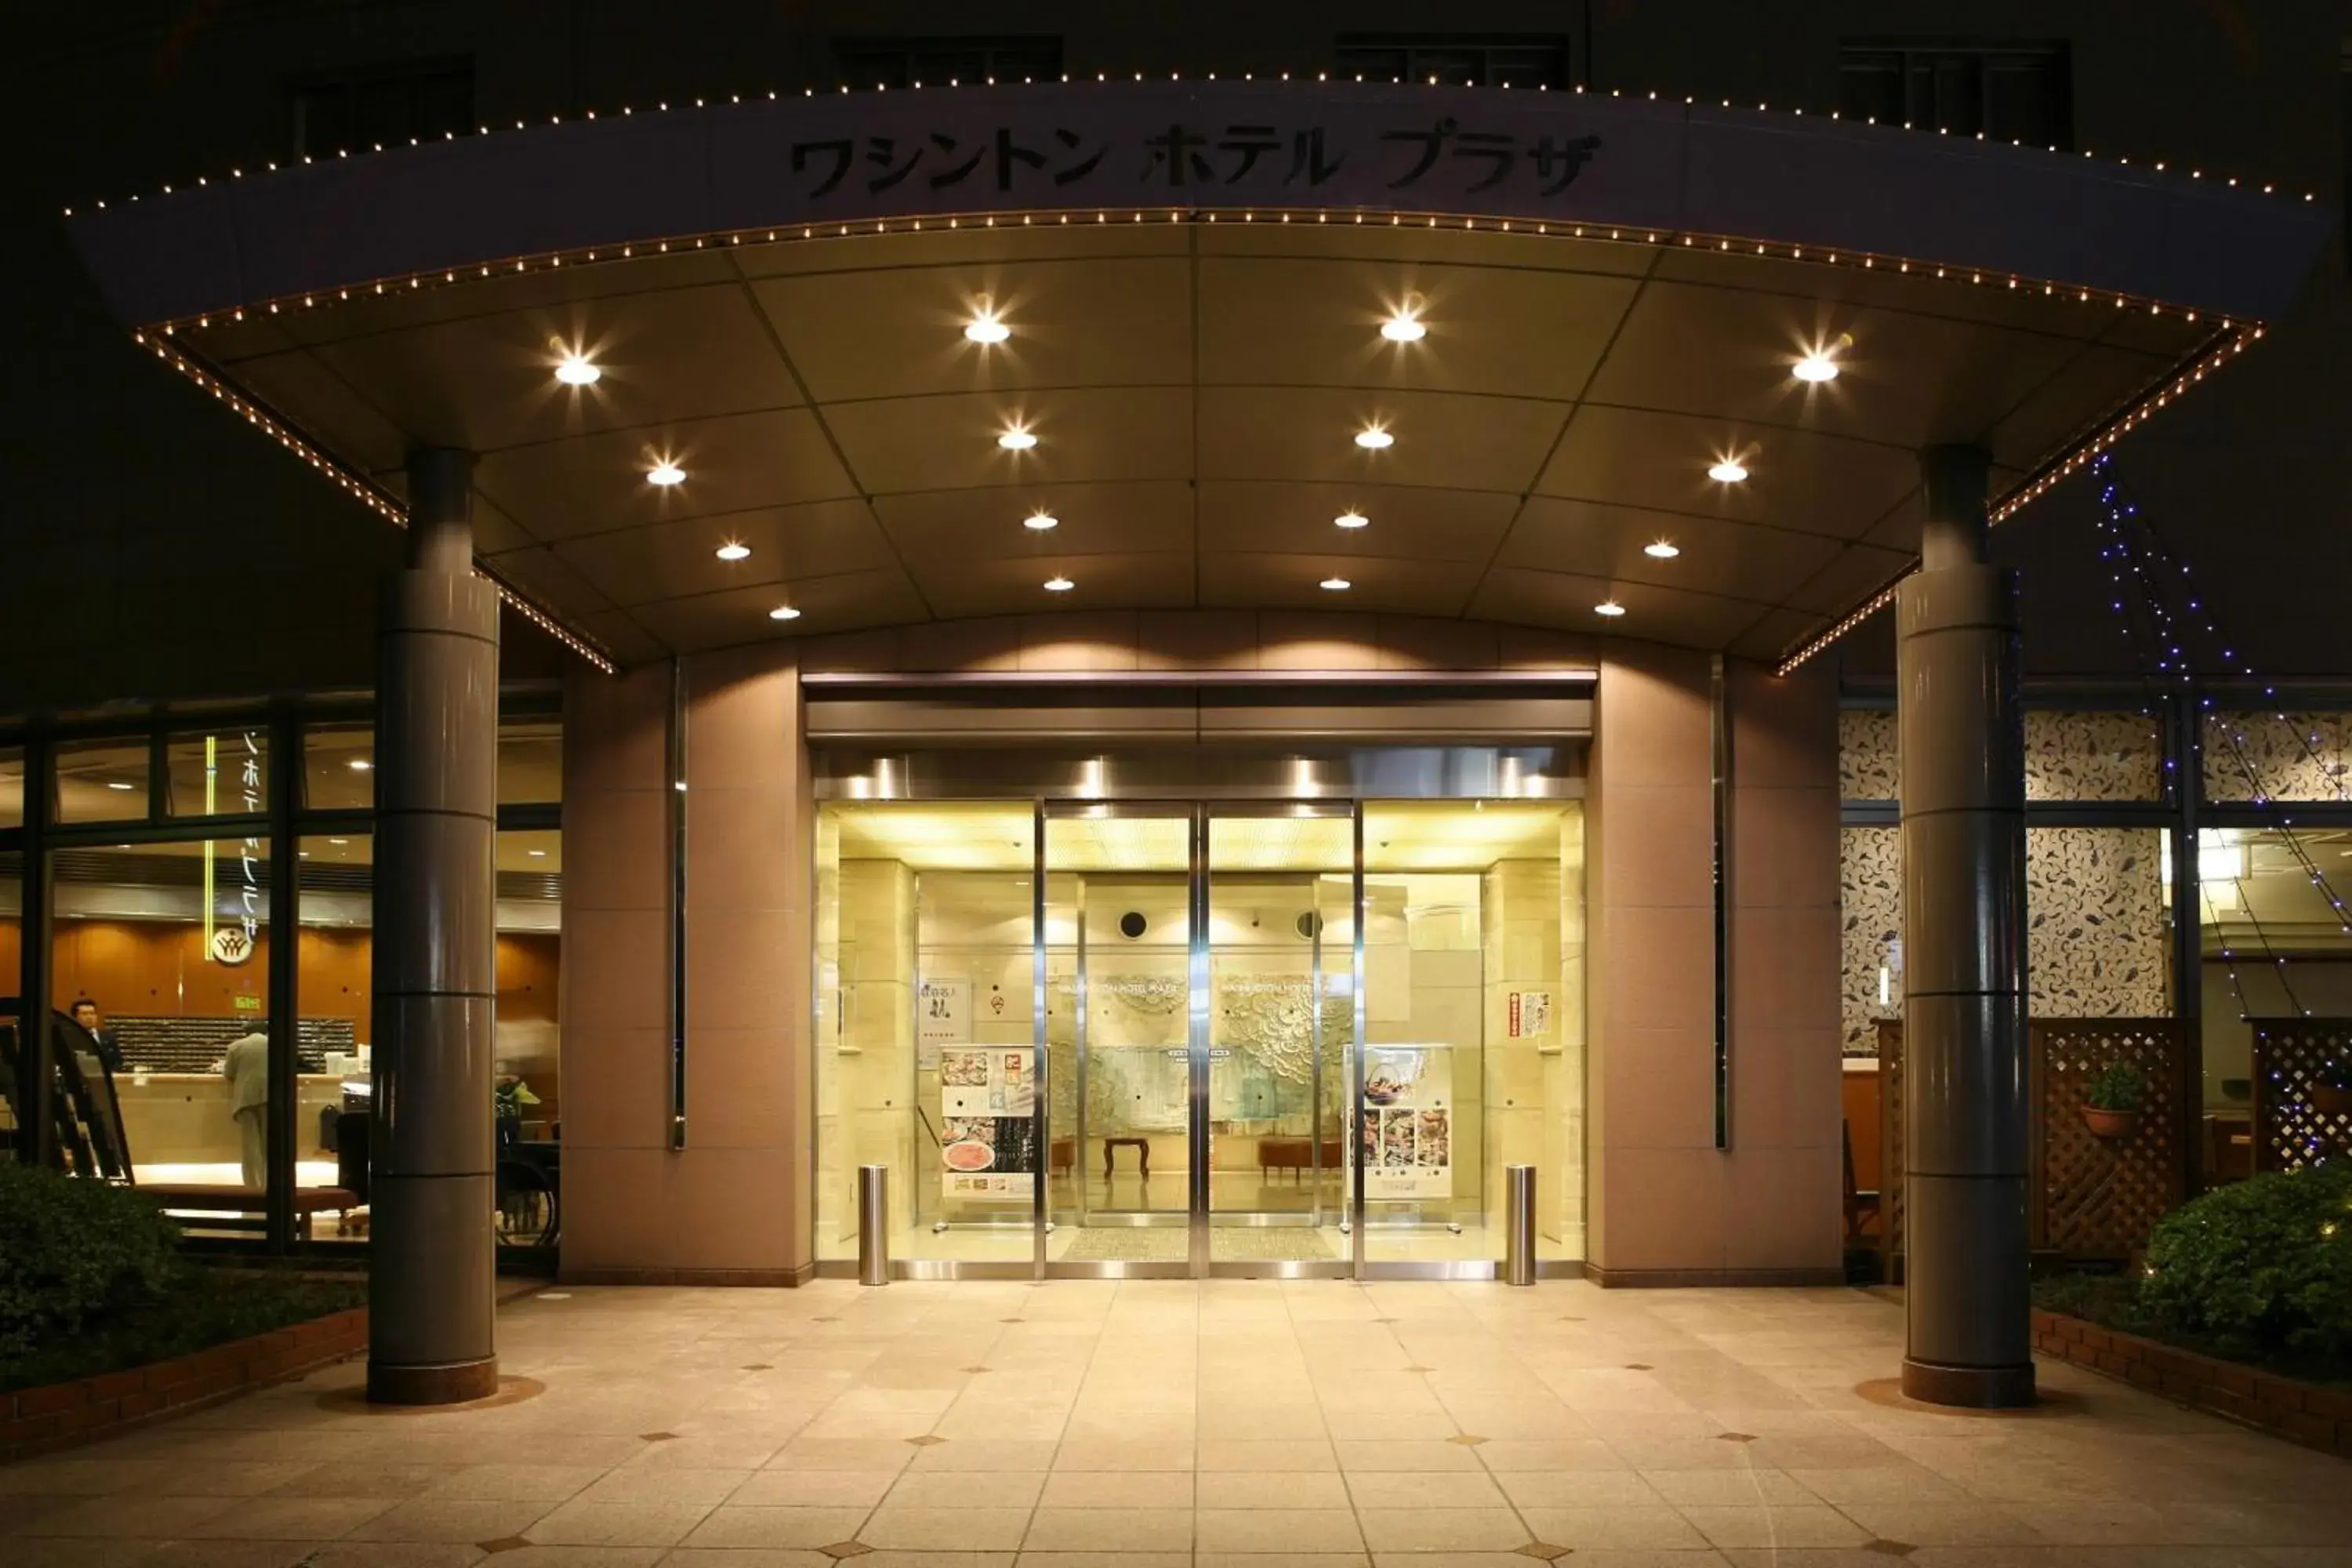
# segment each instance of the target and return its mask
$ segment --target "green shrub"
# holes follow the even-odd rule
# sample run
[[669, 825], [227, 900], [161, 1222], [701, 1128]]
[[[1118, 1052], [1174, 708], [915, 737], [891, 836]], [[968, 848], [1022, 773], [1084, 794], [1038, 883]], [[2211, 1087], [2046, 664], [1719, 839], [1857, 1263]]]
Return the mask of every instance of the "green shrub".
[[2352, 1165], [2332, 1163], [2289, 1173], [2267, 1173], [2210, 1192], [2166, 1215], [2152, 1231], [2138, 1297], [2149, 1321], [2158, 1331], [2207, 1342], [2224, 1354], [2352, 1358]]
[[95, 1319], [155, 1300], [170, 1286], [182, 1266], [176, 1252], [178, 1230], [148, 1202], [129, 1189], [0, 1161], [0, 1361], [27, 1354], [43, 1344], [79, 1332]]
[[2147, 1088], [2146, 1079], [2138, 1070], [2128, 1063], [2116, 1062], [2107, 1065], [2089, 1080], [2085, 1089], [2085, 1102], [2094, 1109], [2126, 1113], [2138, 1112], [2142, 1108]]

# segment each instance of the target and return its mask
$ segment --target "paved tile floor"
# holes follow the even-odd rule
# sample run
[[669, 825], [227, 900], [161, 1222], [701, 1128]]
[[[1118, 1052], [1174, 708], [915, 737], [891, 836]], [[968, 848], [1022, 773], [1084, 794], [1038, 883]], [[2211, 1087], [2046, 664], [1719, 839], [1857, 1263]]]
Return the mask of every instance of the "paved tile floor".
[[0, 1563], [11, 1568], [203, 1564], [229, 1568], [438, 1568], [495, 1558], [497, 1567], [898, 1568], [907, 1564], [1279, 1568], [1527, 1563], [1571, 1551], [1574, 1566], [2145, 1564], [2156, 1568], [2352, 1566], [2352, 1468], [2062, 1366], [2043, 1369], [2063, 1402], [2036, 1415], [1986, 1418], [1887, 1407], [1854, 1392], [1897, 1365], [1900, 1310], [1876, 1296], [1841, 1290], [1603, 1292], [1578, 1282], [1536, 1287], [1256, 1281], [854, 1286], [828, 1280], [803, 1291], [561, 1289], [507, 1305], [499, 1329], [505, 1368], [545, 1391], [494, 1408], [425, 1414], [372, 1413], [351, 1402], [352, 1365], [108, 1443], [0, 1470]]

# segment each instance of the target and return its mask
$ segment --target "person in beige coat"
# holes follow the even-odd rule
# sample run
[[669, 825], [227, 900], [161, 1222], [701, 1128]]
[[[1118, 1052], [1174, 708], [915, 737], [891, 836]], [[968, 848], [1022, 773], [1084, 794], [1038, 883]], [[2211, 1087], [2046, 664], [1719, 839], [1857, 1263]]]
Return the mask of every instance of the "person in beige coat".
[[227, 1083], [231, 1109], [239, 1130], [243, 1186], [257, 1190], [265, 1190], [268, 1179], [267, 1132], [266, 1120], [269, 1095], [268, 1076], [268, 1045], [266, 1034], [253, 1031], [230, 1043], [219, 1069]]

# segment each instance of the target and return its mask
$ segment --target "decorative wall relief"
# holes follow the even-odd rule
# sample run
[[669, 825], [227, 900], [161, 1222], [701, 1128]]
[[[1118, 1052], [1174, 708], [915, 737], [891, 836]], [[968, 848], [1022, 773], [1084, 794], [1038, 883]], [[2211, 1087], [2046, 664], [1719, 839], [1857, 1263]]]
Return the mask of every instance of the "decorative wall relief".
[[1897, 798], [1897, 748], [1896, 716], [1893, 709], [1842, 709], [1839, 717], [1841, 798], [1847, 800], [1893, 800]]
[[[2154, 828], [2051, 827], [2028, 829], [2029, 1011], [2038, 1019], [2148, 1016], [2170, 1013], [2168, 902], [2159, 869], [2163, 830]], [[1841, 834], [1842, 1038], [1845, 1055], [1875, 1056], [1878, 1020], [1901, 1017], [1903, 999], [1900, 829], [1893, 826], [1849, 826]]]
[[2029, 828], [2027, 866], [2031, 1013], [2050, 1019], [2158, 1016], [2170, 1013], [2168, 903], [2160, 871], [2162, 829], [2108, 827]]
[[1878, 1049], [1877, 1021], [1900, 1017], [1902, 1011], [1900, 863], [1899, 828], [1892, 826], [1843, 827], [1841, 834], [1842, 989], [1842, 1042], [1845, 1056], [1875, 1057]]
[[[2163, 746], [2158, 721], [2135, 712], [2033, 709], [2025, 713], [2026, 794], [2031, 800], [2152, 801], [2163, 799]], [[1899, 799], [1897, 714], [1885, 709], [1845, 709], [1840, 714], [1841, 798], [1885, 801]]]
[[2224, 801], [2274, 800], [2333, 800], [2352, 798], [2352, 712], [2209, 712], [2205, 717], [2202, 738], [2202, 786], [2207, 798]]
[[2163, 799], [2163, 744], [2158, 722], [2154, 717], [2128, 711], [2084, 711], [2030, 709], [2025, 715], [2027, 797], [2031, 800], [2113, 801], [2156, 801]]

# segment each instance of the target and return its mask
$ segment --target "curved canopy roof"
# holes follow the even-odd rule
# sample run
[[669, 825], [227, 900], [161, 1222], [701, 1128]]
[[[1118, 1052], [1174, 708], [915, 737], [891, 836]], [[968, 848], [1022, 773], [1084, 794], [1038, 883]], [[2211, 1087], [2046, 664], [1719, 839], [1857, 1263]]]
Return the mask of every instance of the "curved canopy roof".
[[[1341, 607], [1607, 631], [1769, 659], [1803, 647], [1907, 569], [1916, 547], [1916, 448], [1940, 440], [1984, 443], [2012, 500], [2242, 348], [2294, 294], [2329, 220], [2304, 200], [2063, 155], [1790, 116], [1580, 95], [1304, 83], [982, 88], [709, 106], [501, 133], [221, 182], [77, 216], [78, 239], [110, 300], [172, 362], [397, 517], [404, 453], [421, 444], [475, 449], [482, 563], [551, 618], [624, 661], [778, 636], [1060, 607]], [[592, 385], [555, 378], [567, 356], [596, 367]], [[979, 343], [964, 330], [984, 312], [1008, 335]], [[1415, 342], [1381, 334], [1402, 314], [1425, 330]], [[1835, 367], [1830, 381], [1791, 374], [1809, 357]]]

